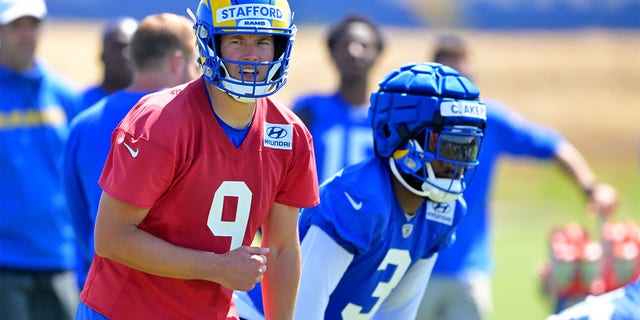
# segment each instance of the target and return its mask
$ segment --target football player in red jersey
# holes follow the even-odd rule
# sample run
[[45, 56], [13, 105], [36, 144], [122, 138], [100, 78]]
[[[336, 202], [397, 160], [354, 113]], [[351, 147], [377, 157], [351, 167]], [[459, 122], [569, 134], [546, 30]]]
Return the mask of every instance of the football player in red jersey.
[[[233, 290], [249, 290], [262, 280], [266, 317], [277, 319], [292, 318], [300, 273], [300, 252], [297, 227], [298, 210], [302, 207], [311, 207], [319, 203], [312, 139], [307, 129], [291, 110], [269, 97], [286, 83], [292, 45], [296, 30], [291, 20], [293, 15], [286, 0], [261, 1], [257, 0], [201, 0], [194, 20], [202, 77], [186, 84], [148, 95], [138, 102], [113, 132], [111, 149], [99, 182], [104, 191], [98, 211], [95, 232], [96, 253], [81, 297], [82, 301], [78, 314], [79, 319], [103, 317], [114, 319], [238, 319], [231, 298]], [[262, 248], [250, 246], [256, 232], [262, 226]]]

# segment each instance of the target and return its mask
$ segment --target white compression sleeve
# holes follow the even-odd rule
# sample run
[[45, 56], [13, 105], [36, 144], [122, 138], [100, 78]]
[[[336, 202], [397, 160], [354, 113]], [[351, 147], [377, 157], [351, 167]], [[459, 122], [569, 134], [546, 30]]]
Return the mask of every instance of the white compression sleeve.
[[347, 251], [317, 226], [311, 226], [304, 238], [301, 244], [302, 262], [302, 268], [300, 284], [294, 317], [294, 319], [315, 320], [323, 320], [329, 297], [337, 285], [353, 259], [353, 255]]

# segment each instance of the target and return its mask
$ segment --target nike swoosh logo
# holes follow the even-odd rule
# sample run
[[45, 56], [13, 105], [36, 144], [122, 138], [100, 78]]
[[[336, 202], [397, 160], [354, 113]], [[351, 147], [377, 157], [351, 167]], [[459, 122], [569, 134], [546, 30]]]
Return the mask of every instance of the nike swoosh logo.
[[357, 202], [345, 191], [344, 193], [350, 203], [355, 210], [357, 211], [361, 209], [363, 204], [362, 201], [358, 202]]
[[139, 149], [137, 147], [135, 150], [131, 147], [125, 142], [124, 145], [128, 150], [133, 158], [135, 158], [137, 157], [139, 153]]

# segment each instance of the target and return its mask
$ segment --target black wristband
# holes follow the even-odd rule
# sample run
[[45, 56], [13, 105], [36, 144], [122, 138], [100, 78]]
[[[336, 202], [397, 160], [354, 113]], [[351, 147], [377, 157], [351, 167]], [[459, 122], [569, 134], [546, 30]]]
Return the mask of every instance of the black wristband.
[[591, 183], [590, 185], [585, 188], [584, 189], [584, 193], [587, 198], [590, 198], [592, 195], [595, 189], [598, 184], [597, 180], [596, 182]]

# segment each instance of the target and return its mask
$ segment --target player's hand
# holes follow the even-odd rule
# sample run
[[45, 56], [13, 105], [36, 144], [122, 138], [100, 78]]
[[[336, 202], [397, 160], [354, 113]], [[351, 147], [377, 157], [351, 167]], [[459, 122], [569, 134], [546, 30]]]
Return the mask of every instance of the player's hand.
[[588, 196], [587, 209], [592, 212], [608, 215], [610, 215], [614, 213], [617, 207], [618, 202], [618, 198], [616, 190], [611, 186], [607, 184], [603, 183], [597, 183], [589, 193]]
[[262, 281], [263, 275], [267, 269], [267, 256], [269, 248], [242, 246], [223, 255], [226, 262], [227, 272], [220, 284], [232, 290], [248, 291], [252, 289], [258, 282]]

